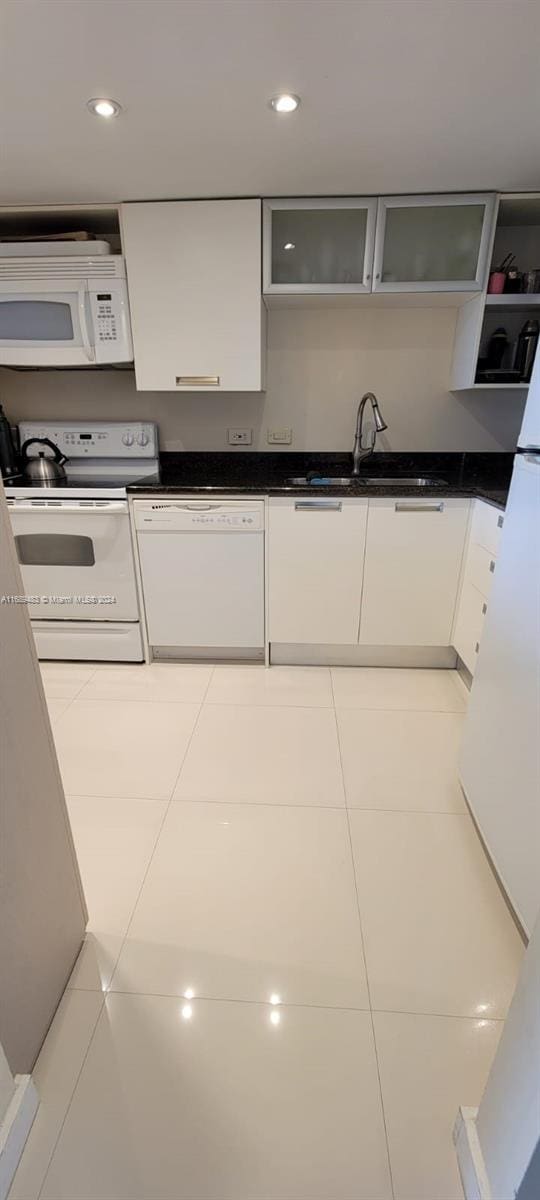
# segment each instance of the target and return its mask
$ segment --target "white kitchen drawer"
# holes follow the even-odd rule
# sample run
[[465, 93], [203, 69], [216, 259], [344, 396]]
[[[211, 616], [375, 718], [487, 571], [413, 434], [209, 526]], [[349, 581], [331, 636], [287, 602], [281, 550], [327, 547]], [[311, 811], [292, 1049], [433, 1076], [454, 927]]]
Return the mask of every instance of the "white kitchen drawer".
[[454, 647], [471, 673], [474, 674], [478, 655], [478, 650], [487, 608], [487, 603], [484, 597], [469, 581], [465, 580], [461, 594], [459, 608], [454, 633]]
[[321, 498], [275, 498], [270, 501], [268, 562], [269, 584], [269, 638], [272, 643], [357, 644], [360, 612], [368, 500], [328, 497]]
[[451, 646], [452, 630], [470, 503], [467, 499], [414, 498], [413, 497], [370, 499], [359, 642], [364, 645], [421, 646]]
[[466, 568], [465, 577], [486, 599], [490, 593], [496, 568], [496, 557], [482, 546], [473, 542], [469, 547]]
[[501, 536], [504, 514], [497, 508], [482, 500], [475, 500], [471, 530], [471, 542], [478, 544], [488, 551], [492, 557], [497, 555]]

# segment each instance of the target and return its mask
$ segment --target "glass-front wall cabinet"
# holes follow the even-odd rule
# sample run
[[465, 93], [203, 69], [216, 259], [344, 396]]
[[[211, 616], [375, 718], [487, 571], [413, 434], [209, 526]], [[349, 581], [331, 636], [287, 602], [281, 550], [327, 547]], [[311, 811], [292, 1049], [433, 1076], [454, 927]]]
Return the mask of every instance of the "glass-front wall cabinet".
[[488, 195], [471, 195], [437, 196], [383, 197], [379, 199], [375, 250], [373, 291], [424, 291], [481, 290], [485, 283], [492, 231], [495, 197]]
[[326, 294], [383, 292], [460, 291], [480, 291], [485, 286], [492, 237], [495, 195], [476, 194], [395, 197], [290, 199], [267, 200], [264, 205], [264, 294]]
[[266, 202], [264, 209], [265, 230], [264, 245], [264, 292], [269, 293], [323, 293], [370, 292], [371, 286], [377, 203], [377, 199], [325, 199], [306, 200], [275, 200]]

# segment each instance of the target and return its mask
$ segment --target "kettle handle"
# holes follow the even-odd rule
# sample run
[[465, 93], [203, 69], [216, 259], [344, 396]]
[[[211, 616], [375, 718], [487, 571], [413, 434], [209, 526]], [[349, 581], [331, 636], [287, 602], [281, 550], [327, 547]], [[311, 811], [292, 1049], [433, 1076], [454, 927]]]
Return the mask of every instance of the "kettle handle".
[[25, 441], [21, 448], [21, 455], [24, 461], [26, 461], [28, 457], [27, 452], [29, 447], [34, 444], [38, 444], [48, 446], [53, 452], [53, 459], [58, 465], [62, 465], [69, 460], [49, 438], [30, 438]]

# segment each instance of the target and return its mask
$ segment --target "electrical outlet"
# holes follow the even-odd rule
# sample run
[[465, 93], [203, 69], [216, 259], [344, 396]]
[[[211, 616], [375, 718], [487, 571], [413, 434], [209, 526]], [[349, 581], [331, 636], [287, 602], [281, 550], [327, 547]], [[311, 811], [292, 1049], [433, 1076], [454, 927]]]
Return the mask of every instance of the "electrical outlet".
[[288, 428], [275, 429], [267, 429], [267, 442], [270, 444], [284, 444], [288, 445], [292, 443], [292, 428]]
[[252, 429], [230, 428], [227, 432], [229, 445], [252, 445]]

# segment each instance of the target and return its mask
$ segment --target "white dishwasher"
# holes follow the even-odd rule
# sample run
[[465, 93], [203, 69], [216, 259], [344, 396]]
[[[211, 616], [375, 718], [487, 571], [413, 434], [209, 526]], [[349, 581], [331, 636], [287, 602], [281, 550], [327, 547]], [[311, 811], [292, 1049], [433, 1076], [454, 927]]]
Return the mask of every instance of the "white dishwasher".
[[135, 500], [133, 507], [149, 647], [154, 658], [230, 658], [260, 661], [264, 660], [264, 501], [206, 501], [180, 498]]

